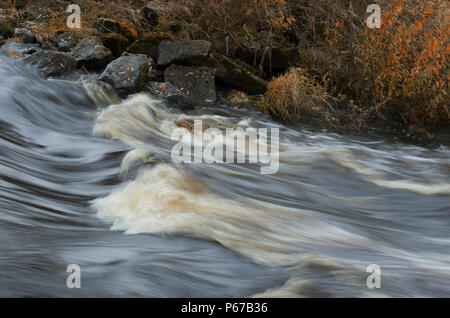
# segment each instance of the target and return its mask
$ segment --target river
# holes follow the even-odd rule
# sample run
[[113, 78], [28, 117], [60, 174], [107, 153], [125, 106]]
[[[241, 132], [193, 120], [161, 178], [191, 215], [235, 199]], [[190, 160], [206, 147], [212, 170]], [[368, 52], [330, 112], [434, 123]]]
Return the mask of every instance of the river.
[[[206, 107], [186, 113], [161, 103], [143, 92], [122, 101], [102, 85], [58, 80], [45, 80], [30, 68], [6, 59], [0, 62], [0, 297], [253, 297], [404, 297], [450, 296], [450, 144], [423, 145], [387, 134], [371, 134], [313, 129], [303, 125], [284, 126], [249, 108], [224, 106]], [[173, 164], [169, 153], [176, 142], [169, 138], [177, 120], [186, 117], [213, 120], [233, 127], [280, 128], [279, 171], [272, 175], [261, 174], [258, 165], [234, 164]], [[69, 289], [66, 285], [68, 264], [78, 264], [81, 269], [81, 289]], [[381, 288], [369, 289], [366, 284], [367, 267], [375, 263], [381, 270]]]

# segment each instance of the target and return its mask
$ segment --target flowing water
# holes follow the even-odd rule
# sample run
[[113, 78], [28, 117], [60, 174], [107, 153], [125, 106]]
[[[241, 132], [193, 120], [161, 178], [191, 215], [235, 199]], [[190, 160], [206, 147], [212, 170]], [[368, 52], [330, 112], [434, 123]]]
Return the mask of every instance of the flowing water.
[[[259, 296], [280, 297], [450, 296], [450, 152], [448, 144], [427, 147], [389, 137], [350, 133], [341, 134], [304, 127], [283, 126], [248, 108], [213, 107], [199, 109], [187, 114], [156, 101], [143, 92], [121, 101], [107, 88], [97, 84], [43, 79], [32, 69], [3, 60], [0, 66], [0, 296], [41, 296], [212, 297], [244, 297]], [[273, 175], [262, 175], [257, 165], [235, 164], [173, 164], [169, 154], [176, 141], [169, 139], [178, 119], [186, 117], [213, 120], [232, 127], [280, 128], [279, 171]], [[78, 264], [81, 268], [81, 289], [69, 289], [66, 285], [68, 264]], [[368, 289], [366, 267], [376, 263], [381, 269], [381, 289]]]

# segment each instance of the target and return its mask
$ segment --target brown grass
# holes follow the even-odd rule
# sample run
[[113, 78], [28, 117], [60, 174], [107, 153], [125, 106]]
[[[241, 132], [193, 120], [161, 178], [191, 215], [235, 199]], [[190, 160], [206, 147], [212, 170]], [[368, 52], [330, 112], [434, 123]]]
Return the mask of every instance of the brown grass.
[[281, 76], [272, 80], [269, 85], [268, 90], [258, 105], [261, 110], [275, 118], [284, 121], [288, 121], [301, 119], [305, 116], [321, 117], [331, 121], [333, 110], [329, 102], [331, 98], [327, 91], [326, 87], [319, 82], [317, 78], [312, 77], [305, 69], [299, 68], [292, 68]]

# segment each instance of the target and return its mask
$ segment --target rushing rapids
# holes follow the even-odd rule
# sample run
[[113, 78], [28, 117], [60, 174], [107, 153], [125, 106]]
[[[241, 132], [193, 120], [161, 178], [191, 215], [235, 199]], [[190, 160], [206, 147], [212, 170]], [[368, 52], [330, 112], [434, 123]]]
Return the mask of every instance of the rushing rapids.
[[[254, 110], [245, 107], [209, 106], [185, 113], [155, 100], [146, 93], [136, 94], [123, 101], [101, 84], [42, 79], [33, 69], [0, 60], [0, 285], [0, 296], [118, 296], [215, 297], [282, 296], [304, 297], [313, 296], [440, 296], [450, 294], [450, 182], [450, 152], [448, 143], [431, 147], [404, 142], [390, 138], [352, 133], [340, 134], [278, 124]], [[259, 166], [240, 164], [174, 164], [169, 155], [175, 142], [170, 138], [178, 120], [184, 118], [211, 120], [235, 127], [280, 128], [279, 171], [273, 175], [260, 174]], [[65, 286], [67, 264], [79, 264], [82, 270], [82, 289], [71, 290]], [[378, 263], [382, 272], [382, 288], [371, 290], [366, 287], [367, 267]]]

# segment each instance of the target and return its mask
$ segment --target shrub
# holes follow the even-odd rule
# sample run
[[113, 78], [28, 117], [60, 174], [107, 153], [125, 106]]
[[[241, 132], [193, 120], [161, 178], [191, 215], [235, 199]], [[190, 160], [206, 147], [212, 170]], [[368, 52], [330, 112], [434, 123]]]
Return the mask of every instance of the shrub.
[[384, 103], [384, 107], [394, 107], [400, 114], [405, 122], [412, 128], [418, 128], [433, 124], [437, 124], [450, 121], [449, 107], [449, 74], [448, 58], [450, 51], [449, 39], [450, 25], [449, 6], [447, 1], [432, 0], [418, 1], [393, 0], [390, 8], [384, 17], [382, 27], [378, 29], [366, 29], [362, 54], [366, 66], [364, 70], [368, 76], [374, 98], [377, 102], [389, 101]]

